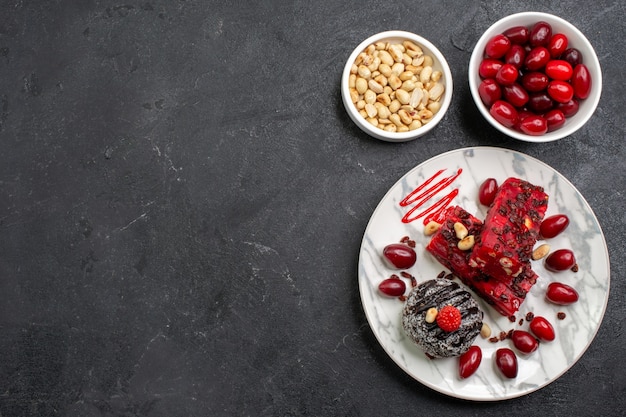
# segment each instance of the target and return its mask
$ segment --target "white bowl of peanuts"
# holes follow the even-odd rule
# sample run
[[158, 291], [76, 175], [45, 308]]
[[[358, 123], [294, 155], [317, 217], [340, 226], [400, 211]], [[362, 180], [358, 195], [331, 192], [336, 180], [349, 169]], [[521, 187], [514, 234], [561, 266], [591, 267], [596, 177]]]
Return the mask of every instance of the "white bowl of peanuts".
[[425, 134], [435, 127], [443, 118], [451, 102], [453, 87], [452, 76], [447, 62], [439, 50], [429, 41], [413, 33], [402, 31], [387, 31], [376, 34], [365, 40], [353, 51], [346, 63], [341, 80], [342, 99], [349, 116], [363, 131], [376, 138], [391, 142], [403, 142], [415, 139]]

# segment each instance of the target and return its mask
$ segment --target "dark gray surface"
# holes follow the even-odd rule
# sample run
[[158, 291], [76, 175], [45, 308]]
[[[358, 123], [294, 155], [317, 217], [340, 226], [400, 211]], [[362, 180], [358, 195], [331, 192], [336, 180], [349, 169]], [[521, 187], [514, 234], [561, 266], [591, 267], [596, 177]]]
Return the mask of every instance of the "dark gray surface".
[[[621, 366], [625, 341], [624, 160], [624, 47], [626, 10], [623, 2], [484, 2], [277, 1], [264, 3], [200, 1], [11, 1], [0, 3], [0, 416], [141, 416], [462, 415], [621, 415], [626, 405], [626, 377]], [[603, 226], [610, 253], [612, 277], [608, 310], [596, 339], [579, 362], [561, 378], [532, 395], [500, 403], [476, 404], [441, 396], [405, 375], [381, 349], [365, 319], [357, 289], [357, 260], [362, 234], [375, 206], [396, 180], [418, 163], [450, 149], [491, 144], [517, 150], [539, 158], [565, 175], [584, 194]], [[466, 67], [475, 41], [490, 24], [508, 14], [529, 9], [557, 14], [578, 26], [595, 47], [603, 68], [604, 90], [597, 112], [581, 131], [556, 143], [530, 144], [507, 139], [482, 120], [468, 93]], [[348, 118], [340, 101], [339, 80], [345, 60], [355, 46], [373, 33], [393, 29], [411, 30], [433, 41], [447, 57], [455, 79], [454, 99], [445, 120], [426, 138], [403, 144], [387, 144], [364, 135]]]

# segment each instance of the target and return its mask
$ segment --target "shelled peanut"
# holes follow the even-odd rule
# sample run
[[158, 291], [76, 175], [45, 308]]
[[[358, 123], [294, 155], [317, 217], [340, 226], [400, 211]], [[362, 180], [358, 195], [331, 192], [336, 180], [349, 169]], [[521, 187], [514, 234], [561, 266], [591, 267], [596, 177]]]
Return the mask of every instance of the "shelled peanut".
[[378, 42], [370, 45], [358, 56], [352, 65], [349, 80], [349, 86], [351, 99], [362, 117], [374, 126], [389, 132], [404, 132], [417, 129], [431, 120], [440, 108], [445, 88], [441, 80], [442, 72], [433, 69], [434, 60], [431, 56], [424, 53], [420, 47], [411, 41], [406, 40], [401, 43]]

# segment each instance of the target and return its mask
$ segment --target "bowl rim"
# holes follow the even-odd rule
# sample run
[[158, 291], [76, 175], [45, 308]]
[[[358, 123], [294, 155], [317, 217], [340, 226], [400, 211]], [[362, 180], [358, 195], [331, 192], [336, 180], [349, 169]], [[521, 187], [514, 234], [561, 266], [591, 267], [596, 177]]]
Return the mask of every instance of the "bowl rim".
[[[591, 117], [597, 108], [602, 92], [602, 73], [599, 59], [593, 46], [587, 38], [575, 25], [560, 17], [549, 13], [528, 11], [508, 15], [496, 21], [486, 29], [476, 43], [471, 55], [468, 67], [468, 78], [471, 95], [478, 109], [491, 125], [506, 135], [516, 139], [528, 142], [541, 143], [555, 141], [567, 137], [579, 130]], [[585, 101], [587, 110], [570, 118], [570, 124], [554, 131], [538, 136], [527, 135], [521, 132], [503, 126], [492, 117], [487, 108], [482, 102], [478, 93], [478, 86], [480, 78], [476, 72], [482, 56], [482, 52], [487, 41], [494, 33], [497, 28], [508, 25], [513, 25], [516, 20], [530, 17], [537, 21], [542, 20], [551, 21], [565, 27], [577, 36], [576, 43], [583, 45], [590, 51], [591, 55], [584, 53], [585, 64], [593, 74], [592, 93]]]
[[[434, 128], [443, 118], [451, 103], [453, 90], [453, 80], [451, 71], [447, 61], [439, 49], [429, 41], [421, 36], [411, 32], [400, 30], [390, 30], [377, 33], [362, 41], [351, 53], [345, 64], [341, 79], [341, 88], [342, 100], [348, 114], [355, 124], [368, 134], [378, 139], [390, 142], [404, 142], [413, 140], [424, 135]], [[445, 82], [445, 89], [440, 108], [431, 121], [416, 130], [405, 132], [387, 132], [370, 124], [360, 115], [351, 100], [348, 86], [351, 67], [357, 57], [370, 44], [386, 39], [394, 38], [400, 38], [413, 41], [432, 55], [441, 68]]]

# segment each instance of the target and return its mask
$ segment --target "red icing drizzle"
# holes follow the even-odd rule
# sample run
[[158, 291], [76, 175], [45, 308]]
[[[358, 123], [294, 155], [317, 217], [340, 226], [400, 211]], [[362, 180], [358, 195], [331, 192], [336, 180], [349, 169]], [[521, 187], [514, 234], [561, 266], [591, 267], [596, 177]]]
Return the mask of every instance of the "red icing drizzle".
[[457, 187], [429, 207], [414, 215], [415, 212], [442, 190], [456, 180], [463, 171], [460, 167], [455, 174], [441, 179], [433, 185], [428, 187], [435, 179], [445, 171], [445, 169], [440, 170], [406, 196], [399, 204], [402, 207], [413, 206], [402, 218], [402, 223], [408, 223], [426, 216], [423, 221], [425, 225], [432, 220], [438, 221], [447, 207], [458, 193]]

